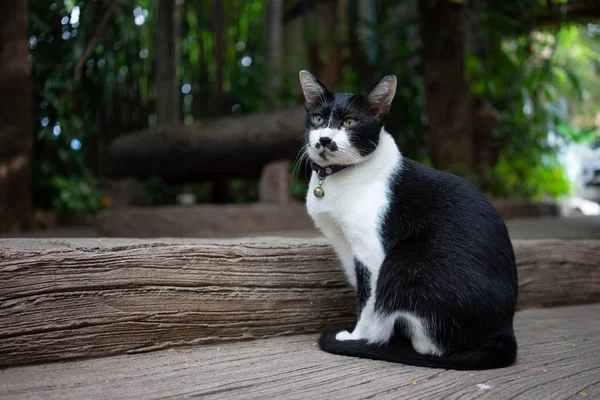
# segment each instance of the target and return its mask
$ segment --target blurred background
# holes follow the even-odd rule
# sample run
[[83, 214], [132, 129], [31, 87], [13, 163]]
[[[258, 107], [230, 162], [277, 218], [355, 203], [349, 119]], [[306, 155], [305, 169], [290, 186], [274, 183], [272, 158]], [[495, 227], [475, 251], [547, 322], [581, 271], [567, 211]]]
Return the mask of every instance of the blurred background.
[[301, 205], [309, 172], [298, 155], [303, 143], [304, 109], [297, 71], [309, 69], [331, 90], [361, 92], [388, 73], [398, 76], [398, 88], [387, 125], [405, 156], [469, 179], [491, 198], [505, 218], [600, 214], [600, 32], [600, 3], [596, 0], [422, 0], [18, 0], [3, 8], [0, 18], [0, 228], [7, 236], [26, 231], [39, 235], [84, 236], [224, 236], [309, 230], [312, 226]]

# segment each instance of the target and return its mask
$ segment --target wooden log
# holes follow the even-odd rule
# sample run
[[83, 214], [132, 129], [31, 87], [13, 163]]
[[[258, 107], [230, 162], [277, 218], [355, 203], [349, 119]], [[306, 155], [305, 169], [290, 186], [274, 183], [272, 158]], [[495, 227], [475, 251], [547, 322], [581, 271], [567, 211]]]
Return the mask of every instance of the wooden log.
[[269, 113], [261, 113], [232, 117], [223, 117], [202, 121], [189, 126], [177, 126], [165, 125], [121, 136], [110, 145], [108, 152], [109, 175], [115, 178], [159, 176], [170, 182], [190, 182], [223, 178], [258, 178], [264, 165], [272, 161], [285, 159], [294, 160], [303, 144], [305, 117], [305, 111], [302, 107]]
[[504, 369], [472, 372], [422, 368], [392, 363], [336, 356], [321, 351], [316, 345], [316, 335], [287, 336], [256, 341], [203, 346], [144, 354], [124, 355], [83, 361], [75, 361], [4, 369], [0, 373], [0, 398], [12, 400], [113, 399], [200, 398], [205, 400], [224, 399], [261, 400], [266, 399], [329, 399], [333, 400], [362, 399], [393, 400], [402, 399], [421, 400], [442, 399], [479, 400], [484, 399], [538, 400], [578, 399], [600, 399], [600, 319], [600, 304], [560, 308], [527, 310], [515, 315], [515, 332], [520, 346], [516, 364]]
[[[354, 294], [349, 290], [334, 254], [323, 239], [256, 238], [223, 240], [175, 239], [148, 240], [130, 239], [48, 239], [38, 240], [10, 239], [0, 240], [0, 365], [6, 365], [153, 350], [171, 346], [242, 340], [319, 331], [330, 326], [353, 326], [355, 315]], [[600, 302], [600, 241], [515, 241], [520, 279], [519, 308]]]
[[517, 260], [519, 280], [519, 298], [518, 309], [591, 303], [600, 302], [600, 240], [515, 240], [513, 244]]

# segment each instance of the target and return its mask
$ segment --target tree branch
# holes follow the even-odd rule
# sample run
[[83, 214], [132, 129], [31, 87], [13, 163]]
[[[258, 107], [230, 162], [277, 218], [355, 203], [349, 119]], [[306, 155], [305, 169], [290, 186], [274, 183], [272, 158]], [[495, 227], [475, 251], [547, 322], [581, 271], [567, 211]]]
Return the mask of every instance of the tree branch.
[[100, 22], [95, 31], [94, 35], [88, 44], [85, 51], [78, 61], [74, 69], [75, 76], [78, 80], [82, 74], [82, 70], [83, 66], [87, 60], [91, 55], [95, 47], [99, 41], [102, 37], [107, 24], [108, 24], [109, 20], [116, 8], [116, 0], [112, 0], [111, 4], [106, 10]]

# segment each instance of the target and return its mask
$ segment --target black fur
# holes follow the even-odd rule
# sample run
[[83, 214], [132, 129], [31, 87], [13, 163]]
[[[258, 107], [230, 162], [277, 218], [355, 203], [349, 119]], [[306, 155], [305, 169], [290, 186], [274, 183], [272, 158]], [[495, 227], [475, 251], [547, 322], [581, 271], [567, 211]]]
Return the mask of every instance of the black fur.
[[517, 274], [514, 254], [505, 224], [495, 209], [474, 186], [462, 178], [435, 170], [408, 159], [404, 159], [402, 168], [390, 183], [392, 190], [392, 201], [381, 226], [381, 237], [387, 255], [379, 272], [376, 295], [376, 309], [388, 313], [398, 310], [409, 311], [434, 321], [435, 342], [442, 343], [446, 351], [453, 352], [472, 346], [483, 345], [493, 336], [503, 333], [513, 340], [512, 324], [517, 298]]
[[513, 330], [513, 322], [518, 290], [515, 257], [505, 224], [495, 209], [473, 185], [461, 178], [441, 172], [404, 158], [402, 167], [390, 182], [392, 197], [389, 209], [383, 217], [380, 233], [386, 256], [378, 276], [375, 310], [384, 314], [400, 311], [411, 312], [433, 323], [434, 340], [444, 349], [445, 355], [440, 357], [421, 355], [404, 339], [404, 329], [401, 323], [397, 326], [395, 339], [383, 346], [370, 345], [363, 341], [336, 341], [334, 332], [325, 333], [318, 342], [322, 350], [337, 354], [397, 362], [413, 365], [464, 370], [497, 368], [511, 365], [516, 359], [517, 345]]
[[319, 340], [319, 347], [328, 352], [339, 355], [365, 358], [375, 360], [387, 361], [422, 367], [461, 370], [485, 370], [505, 367], [514, 363], [517, 346], [513, 335], [511, 340], [512, 331], [504, 335], [500, 334], [497, 338], [493, 338], [476, 348], [467, 348], [459, 352], [450, 353], [441, 357], [419, 354], [412, 347], [411, 343], [403, 337], [395, 338], [385, 345], [372, 345], [363, 340], [338, 341], [335, 337], [339, 331], [331, 330], [324, 333]]
[[355, 258], [354, 260], [357, 284], [357, 311], [359, 316], [367, 302], [367, 301], [371, 294], [371, 286], [370, 281], [371, 275], [369, 271], [359, 260]]

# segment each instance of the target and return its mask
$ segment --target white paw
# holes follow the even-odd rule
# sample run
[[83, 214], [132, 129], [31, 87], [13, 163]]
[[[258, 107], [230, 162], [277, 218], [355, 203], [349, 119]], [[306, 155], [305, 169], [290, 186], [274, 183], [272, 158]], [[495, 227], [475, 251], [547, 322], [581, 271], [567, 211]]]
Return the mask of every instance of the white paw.
[[347, 331], [341, 331], [336, 334], [336, 340], [341, 341], [353, 340], [353, 338], [351, 334]]

